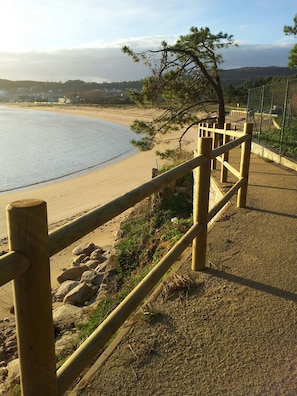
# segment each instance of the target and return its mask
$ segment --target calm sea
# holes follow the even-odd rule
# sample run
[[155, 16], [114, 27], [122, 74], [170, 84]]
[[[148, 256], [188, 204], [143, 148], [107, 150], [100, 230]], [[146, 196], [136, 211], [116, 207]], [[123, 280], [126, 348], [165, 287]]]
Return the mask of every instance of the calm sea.
[[44, 111], [6, 108], [0, 106], [0, 192], [8, 191], [58, 179], [92, 169], [100, 167], [133, 154], [137, 151], [130, 142], [135, 136], [129, 127], [96, 119], [86, 117], [60, 114]]

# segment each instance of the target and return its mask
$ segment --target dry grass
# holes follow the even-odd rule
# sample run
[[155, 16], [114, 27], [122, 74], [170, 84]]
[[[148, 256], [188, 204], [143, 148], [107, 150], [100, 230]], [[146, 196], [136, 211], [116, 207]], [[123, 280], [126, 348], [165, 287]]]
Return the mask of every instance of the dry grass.
[[164, 283], [162, 288], [161, 293], [163, 300], [164, 301], [165, 301], [177, 295], [183, 294], [187, 296], [190, 290], [191, 289], [196, 285], [194, 281], [188, 277], [185, 276], [180, 274], [175, 273], [167, 279]]

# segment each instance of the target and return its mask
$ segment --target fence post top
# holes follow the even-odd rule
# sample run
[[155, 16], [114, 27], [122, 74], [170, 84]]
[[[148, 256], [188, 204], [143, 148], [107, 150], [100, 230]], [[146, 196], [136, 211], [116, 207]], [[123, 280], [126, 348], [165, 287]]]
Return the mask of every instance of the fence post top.
[[7, 209], [11, 209], [16, 208], [16, 209], [37, 207], [45, 205], [46, 203], [45, 201], [38, 199], [22, 199], [24, 200], [20, 200], [14, 201], [9, 204], [8, 203]]
[[211, 137], [199, 137], [198, 142], [200, 141], [200, 143], [197, 143], [204, 147], [210, 147], [210, 149], [212, 144], [213, 138]]
[[212, 137], [200, 137], [198, 138], [205, 142], [208, 141], [212, 141]]

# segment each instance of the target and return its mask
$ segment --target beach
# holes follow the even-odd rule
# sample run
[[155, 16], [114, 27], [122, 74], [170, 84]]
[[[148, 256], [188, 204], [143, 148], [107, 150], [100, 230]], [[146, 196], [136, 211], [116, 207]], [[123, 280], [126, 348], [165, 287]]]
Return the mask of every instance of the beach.
[[[6, 208], [8, 204], [17, 200], [33, 198], [44, 200], [47, 204], [49, 230], [52, 230], [90, 210], [100, 206], [136, 187], [151, 179], [152, 168], [160, 167], [162, 163], [155, 153], [157, 149], [161, 150], [177, 144], [178, 132], [175, 132], [166, 137], [167, 141], [160, 143], [157, 148], [147, 152], [140, 152], [104, 167], [86, 173], [77, 177], [73, 177], [28, 188], [0, 194], [0, 251], [7, 251], [7, 239]], [[99, 107], [93, 108], [89, 107], [63, 106], [41, 106], [35, 110], [60, 112], [61, 113], [95, 118], [130, 126], [135, 119], [151, 119], [157, 114], [156, 110], [148, 110], [131, 107], [114, 108], [110, 107]], [[112, 245], [120, 223], [127, 214], [124, 213], [99, 228], [75, 244], [76, 245], [84, 241], [89, 241], [101, 246]], [[73, 246], [70, 246], [51, 258], [51, 275], [52, 289], [58, 285], [56, 279], [63, 269], [69, 267], [71, 263]], [[4, 316], [9, 316], [9, 309], [12, 304], [11, 284], [0, 287], [0, 320]], [[188, 149], [191, 150], [197, 148], [197, 137], [196, 128], [187, 133]], [[35, 108], [30, 106], [31, 110]]]

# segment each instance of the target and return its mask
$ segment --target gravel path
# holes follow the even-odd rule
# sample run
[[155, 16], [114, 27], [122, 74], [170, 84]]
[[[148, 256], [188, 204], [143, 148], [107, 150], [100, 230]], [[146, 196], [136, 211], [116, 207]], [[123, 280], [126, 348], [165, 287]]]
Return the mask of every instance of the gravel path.
[[247, 208], [238, 210], [233, 199], [222, 218], [209, 232], [208, 245], [208, 268], [200, 272], [191, 272], [189, 259], [183, 264], [178, 273], [191, 278], [196, 284], [187, 294], [180, 293], [164, 299], [161, 293], [151, 304], [151, 309], [157, 314], [150, 323], [140, 319], [130, 332], [116, 348], [109, 359], [98, 369], [94, 377], [88, 376], [86, 387], [81, 390], [73, 391], [72, 395], [144, 396], [171, 395], [221, 395], [236, 396], [245, 395], [290, 396], [297, 395], [296, 323], [297, 225], [297, 173], [263, 160], [252, 154], [248, 195]]

